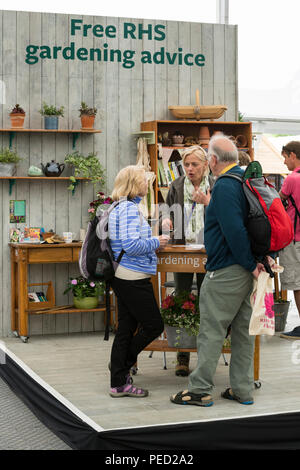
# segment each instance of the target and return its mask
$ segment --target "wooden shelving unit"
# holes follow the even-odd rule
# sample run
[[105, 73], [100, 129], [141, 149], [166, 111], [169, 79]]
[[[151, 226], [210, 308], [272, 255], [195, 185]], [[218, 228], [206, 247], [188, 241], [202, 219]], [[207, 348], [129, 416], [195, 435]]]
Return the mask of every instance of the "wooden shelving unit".
[[[168, 132], [170, 138], [176, 131], [180, 131], [185, 137], [192, 136], [198, 139], [201, 126], [202, 127], [208, 127], [211, 137], [214, 132], [221, 131], [226, 135], [236, 137], [239, 135], [243, 135], [247, 141], [247, 146], [239, 149], [248, 152], [252, 161], [254, 158], [254, 151], [252, 147], [252, 122], [218, 121], [170, 120], [158, 120], [141, 123], [141, 131], [154, 132], [155, 136], [155, 142], [152, 144], [148, 144], [148, 150], [150, 157], [151, 170], [157, 175], [158, 173], [158, 153], [159, 135], [162, 135], [167, 132]], [[155, 203], [163, 202], [163, 198], [160, 192], [160, 188], [158, 185], [158, 178], [157, 176], [154, 184], [155, 199]], [[182, 150], [189, 147], [166, 146], [162, 148], [177, 150]], [[204, 144], [203, 148], [208, 148]], [[162, 188], [167, 188], [166, 186], [162, 186]]]

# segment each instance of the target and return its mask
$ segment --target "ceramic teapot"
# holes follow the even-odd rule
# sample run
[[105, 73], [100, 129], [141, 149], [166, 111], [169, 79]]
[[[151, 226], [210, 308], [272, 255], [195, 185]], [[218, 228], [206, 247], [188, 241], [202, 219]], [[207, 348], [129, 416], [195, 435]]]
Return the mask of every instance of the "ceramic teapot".
[[57, 163], [53, 160], [51, 160], [50, 164], [49, 162], [45, 165], [44, 166], [42, 162], [41, 165], [42, 169], [45, 175], [51, 177], [60, 176], [63, 171], [65, 167], [65, 164], [61, 164]]

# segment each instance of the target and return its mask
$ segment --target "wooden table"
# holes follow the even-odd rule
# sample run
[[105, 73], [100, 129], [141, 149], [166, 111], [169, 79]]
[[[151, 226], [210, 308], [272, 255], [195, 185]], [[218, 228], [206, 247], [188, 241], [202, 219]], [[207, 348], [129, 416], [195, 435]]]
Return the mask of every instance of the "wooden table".
[[[157, 271], [161, 273], [173, 272], [183, 272], [202, 273], [206, 272], [205, 267], [207, 259], [205, 249], [186, 245], [167, 245], [164, 249], [157, 253], [158, 260]], [[185, 349], [169, 347], [166, 339], [156, 339], [145, 348], [145, 350], [152, 351], [176, 352], [179, 351], [196, 352], [198, 349]], [[258, 389], [261, 385], [259, 381], [260, 341], [260, 337], [256, 336], [255, 340], [254, 359], [254, 377], [255, 385]], [[159, 302], [159, 290], [160, 288], [157, 276], [152, 278], [152, 281], [157, 302]], [[231, 353], [231, 348], [223, 348], [221, 353]]]
[[[97, 311], [106, 311], [105, 305], [89, 310], [81, 310], [71, 306], [55, 306], [47, 311], [32, 309], [31, 311], [28, 299], [28, 264], [61, 263], [78, 263], [79, 255], [82, 244], [81, 242], [74, 242], [72, 243], [49, 244], [9, 243], [11, 260], [11, 328], [14, 334], [22, 339], [23, 343], [28, 341], [28, 314], [45, 314], [76, 313], [86, 311], [94, 312]], [[106, 321], [111, 321], [111, 319], [106, 319]]]

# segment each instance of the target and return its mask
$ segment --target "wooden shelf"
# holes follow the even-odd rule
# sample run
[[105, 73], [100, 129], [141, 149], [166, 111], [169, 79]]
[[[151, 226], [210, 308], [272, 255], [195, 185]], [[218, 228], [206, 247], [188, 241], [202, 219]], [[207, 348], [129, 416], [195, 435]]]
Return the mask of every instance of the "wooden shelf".
[[[176, 352], [197, 352], [197, 348], [181, 348], [171, 347], [168, 345], [168, 341], [163, 339], [164, 340], [157, 339], [152, 342], [147, 346], [143, 350], [150, 351], [155, 351]], [[222, 348], [222, 353], [225, 354], [229, 354], [231, 353], [231, 349], [229, 348]]]
[[85, 133], [89, 133], [93, 134], [95, 133], [99, 133], [103, 132], [101, 130], [93, 129], [38, 129], [18, 128], [0, 128], [0, 132], [7, 132], [28, 133], [69, 133], [67, 134], [74, 133], [80, 133], [84, 134]]
[[[3, 180], [8, 180], [9, 182], [9, 195], [11, 195], [13, 186], [16, 182], [17, 181], [33, 181], [37, 180], [38, 181], [42, 180], [53, 181], [70, 181], [70, 177], [56, 177], [36, 176], [37, 177], [31, 176], [0, 176], [0, 181]], [[89, 179], [90, 178], [80, 177], [74, 177], [76, 178], [76, 182], [75, 187], [72, 192], [73, 196], [74, 195], [76, 186], [77, 185], [79, 181], [88, 181]]]
[[[52, 308], [47, 309], [43, 310], [43, 307], [39, 310], [33, 310], [27, 309], [27, 313], [31, 315], [53, 314], [77, 313], [84, 312], [91, 312], [106, 311], [106, 306], [101, 304], [97, 307], [92, 309], [78, 309], [73, 306], [68, 305], [64, 306], [55, 306]], [[113, 305], [111, 305], [111, 309], [113, 310]], [[41, 304], [43, 303], [42, 301]]]
[[73, 137], [73, 149], [75, 148], [76, 144], [79, 134], [93, 134], [100, 133], [103, 131], [96, 129], [40, 129], [16, 128], [0, 128], [0, 133], [9, 133], [9, 148], [12, 148], [12, 143], [16, 133], [37, 133], [60, 134], [71, 134]]

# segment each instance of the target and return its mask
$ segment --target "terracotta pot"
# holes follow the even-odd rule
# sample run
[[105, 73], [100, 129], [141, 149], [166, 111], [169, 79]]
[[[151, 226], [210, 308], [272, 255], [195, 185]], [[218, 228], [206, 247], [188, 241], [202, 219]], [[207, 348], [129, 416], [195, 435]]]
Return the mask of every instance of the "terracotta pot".
[[11, 125], [12, 128], [23, 128], [25, 118], [25, 114], [20, 114], [10, 113]]
[[81, 118], [81, 128], [84, 129], [93, 129], [94, 127], [95, 116], [91, 115], [82, 115]]
[[210, 139], [210, 135], [209, 130], [207, 126], [202, 126], [204, 127], [200, 127], [199, 136], [199, 140], [201, 141], [205, 140]]

